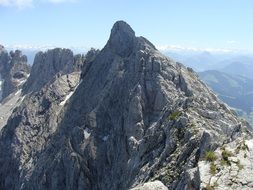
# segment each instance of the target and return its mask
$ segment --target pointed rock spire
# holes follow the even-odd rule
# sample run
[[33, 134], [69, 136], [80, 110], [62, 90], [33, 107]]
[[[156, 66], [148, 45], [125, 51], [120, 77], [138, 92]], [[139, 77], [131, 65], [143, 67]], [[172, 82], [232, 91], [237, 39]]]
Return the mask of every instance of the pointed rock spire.
[[110, 37], [108, 41], [107, 46], [108, 47], [114, 51], [114, 52], [123, 57], [128, 56], [131, 52], [133, 48], [136, 37], [135, 38], [135, 33], [131, 27], [126, 22], [122, 21], [117, 21], [114, 25], [111, 31]]

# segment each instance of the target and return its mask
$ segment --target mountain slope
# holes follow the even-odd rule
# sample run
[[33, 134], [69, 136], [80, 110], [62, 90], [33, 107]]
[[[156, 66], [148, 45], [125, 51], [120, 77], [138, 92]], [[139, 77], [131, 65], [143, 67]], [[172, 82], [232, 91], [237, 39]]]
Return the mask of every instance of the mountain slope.
[[243, 76], [247, 78], [253, 79], [252, 72], [253, 74], [253, 58], [251, 57], [239, 56], [241, 57], [235, 57], [233, 61], [229, 61], [232, 62], [226, 66], [225, 67], [221, 69], [221, 71], [227, 73], [231, 75], [238, 75]]
[[248, 113], [252, 111], [253, 105], [253, 80], [250, 79], [242, 76], [228, 74], [213, 70], [209, 70], [211, 71], [207, 71], [199, 73], [200, 78], [214, 90], [219, 96], [222, 100], [232, 107], [243, 110], [243, 111]]
[[[82, 71], [80, 83], [75, 85], [73, 92], [70, 97], [57, 93], [61, 88], [55, 88], [57, 79], [64, 77], [69, 81], [69, 73], [60, 74], [56, 73], [50, 75], [51, 82], [41, 84], [38, 79], [32, 86], [36, 88], [22, 92], [31, 92], [23, 102], [13, 113], [1, 132], [0, 145], [0, 189], [7, 189], [116, 189], [128, 189], [149, 181], [159, 180], [170, 189], [200, 189], [200, 175], [198, 167], [199, 160], [203, 158], [207, 150], [212, 150], [239, 137], [249, 137], [247, 124], [240, 121], [232, 111], [223, 104], [198, 78], [194, 72], [160, 54], [150, 42], [142, 37], [136, 37], [134, 32], [128, 24], [122, 21], [117, 21], [113, 26], [110, 37], [105, 47], [90, 60], [86, 60]], [[40, 70], [33, 66], [31, 76], [39, 76], [43, 78], [47, 73], [38, 73]], [[37, 89], [38, 84], [43, 87]], [[48, 65], [55, 64], [49, 61]], [[66, 87], [68, 94], [70, 89]]]

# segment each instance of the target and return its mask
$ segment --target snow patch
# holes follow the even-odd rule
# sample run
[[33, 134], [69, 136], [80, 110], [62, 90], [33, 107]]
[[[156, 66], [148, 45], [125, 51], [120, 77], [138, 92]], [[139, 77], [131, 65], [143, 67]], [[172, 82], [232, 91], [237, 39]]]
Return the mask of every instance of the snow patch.
[[60, 106], [64, 106], [68, 100], [69, 100], [72, 95], [73, 95], [74, 91], [71, 91], [60, 104]]
[[86, 129], [84, 131], [84, 135], [85, 139], [88, 139], [90, 137], [91, 133]]
[[19, 98], [18, 102], [21, 102], [19, 103], [23, 102], [23, 101], [26, 96], [23, 96]]
[[60, 106], [64, 106], [66, 103], [74, 93], [75, 91], [82, 82], [84, 80], [80, 80], [80, 81], [76, 86], [74, 90], [70, 92], [60, 104]]
[[19, 90], [15, 93], [15, 96], [18, 95], [22, 94], [21, 93], [21, 89]]
[[104, 141], [107, 141], [109, 137], [109, 135], [105, 136], [101, 139]]
[[20, 79], [15, 81], [19, 84], [16, 85], [19, 86], [23, 85], [26, 81], [28, 79]]

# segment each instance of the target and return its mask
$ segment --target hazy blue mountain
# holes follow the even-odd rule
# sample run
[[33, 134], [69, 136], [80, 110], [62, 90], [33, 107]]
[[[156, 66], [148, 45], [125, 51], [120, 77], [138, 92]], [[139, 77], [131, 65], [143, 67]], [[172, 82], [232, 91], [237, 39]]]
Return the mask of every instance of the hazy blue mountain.
[[199, 72], [207, 70], [215, 69], [219, 69], [224, 67], [226, 65], [221, 65], [220, 62], [231, 57], [231, 55], [229, 54], [219, 54], [213, 53], [206, 51], [186, 51], [188, 52], [182, 51], [176, 52], [170, 51], [172, 52], [166, 52], [165, 54], [170, 57], [174, 59], [179, 62], [183, 63], [187, 66], [190, 67]]
[[245, 112], [249, 113], [252, 111], [253, 105], [253, 80], [246, 77], [237, 75], [233, 75], [218, 71], [214, 70], [208, 70], [210, 71], [200, 72], [199, 74], [200, 78], [216, 92], [222, 100], [232, 107], [243, 110]]
[[253, 78], [252, 74], [253, 72], [253, 57], [252, 53], [248, 52], [232, 52], [234, 51], [228, 52], [218, 52], [213, 52], [205, 50], [187, 50], [181, 49], [183, 50], [169, 50], [163, 51], [166, 55], [172, 58], [177, 61], [182, 63], [198, 72], [202, 72], [208, 70], [216, 70], [230, 74], [242, 75], [248, 78]]
[[253, 79], [253, 58], [247, 57], [242, 57], [241, 59], [239, 58], [233, 60], [235, 61], [231, 61], [231, 63], [224, 67], [224, 68], [220, 70], [229, 74], [245, 76], [245, 77]]

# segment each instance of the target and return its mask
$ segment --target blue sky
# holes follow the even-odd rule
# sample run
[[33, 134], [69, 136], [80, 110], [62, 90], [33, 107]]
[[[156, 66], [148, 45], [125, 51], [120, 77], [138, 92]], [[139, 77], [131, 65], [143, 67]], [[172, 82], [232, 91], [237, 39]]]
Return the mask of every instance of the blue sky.
[[35, 45], [50, 45], [64, 47], [76, 46], [102, 48], [108, 39], [113, 23], [118, 20], [125, 20], [130, 24], [137, 34], [144, 36], [157, 46], [162, 46], [171, 45], [180, 47], [209, 48], [248, 49], [253, 50], [253, 0], [139, 0], [0, 0], [0, 18], [1, 22], [0, 39], [0, 43], [4, 45], [24, 44]]

